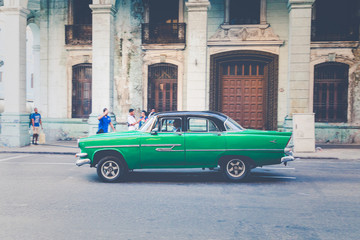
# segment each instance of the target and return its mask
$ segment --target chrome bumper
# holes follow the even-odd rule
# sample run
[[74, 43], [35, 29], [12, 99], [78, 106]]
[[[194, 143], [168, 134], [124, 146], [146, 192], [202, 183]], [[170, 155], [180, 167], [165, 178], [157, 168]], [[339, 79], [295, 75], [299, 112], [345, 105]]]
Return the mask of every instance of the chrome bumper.
[[76, 165], [80, 167], [81, 166], [86, 164], [90, 164], [91, 163], [90, 159], [79, 159], [76, 161]]
[[284, 163], [285, 167], [287, 164], [287, 162], [293, 161], [296, 159], [292, 156], [286, 156], [281, 158], [281, 163]]
[[85, 164], [90, 164], [91, 162], [91, 160], [87, 158], [83, 158], [88, 156], [88, 154], [86, 153], [78, 153], [74, 156], [78, 157], [78, 161], [77, 159], [76, 164], [77, 166], [81, 166]]

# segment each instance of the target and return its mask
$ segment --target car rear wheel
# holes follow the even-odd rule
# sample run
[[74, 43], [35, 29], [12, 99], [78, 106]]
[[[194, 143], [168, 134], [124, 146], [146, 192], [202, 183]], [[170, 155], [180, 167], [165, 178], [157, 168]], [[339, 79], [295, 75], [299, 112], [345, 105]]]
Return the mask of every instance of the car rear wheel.
[[125, 179], [128, 170], [124, 163], [119, 159], [116, 157], [112, 156], [109, 156], [102, 158], [99, 162], [97, 166], [97, 173], [100, 179], [105, 182], [117, 182]]
[[230, 181], [237, 182], [238, 182], [245, 179], [249, 172], [249, 167], [248, 162], [239, 158], [231, 158], [224, 162], [222, 166], [222, 171], [225, 178]]

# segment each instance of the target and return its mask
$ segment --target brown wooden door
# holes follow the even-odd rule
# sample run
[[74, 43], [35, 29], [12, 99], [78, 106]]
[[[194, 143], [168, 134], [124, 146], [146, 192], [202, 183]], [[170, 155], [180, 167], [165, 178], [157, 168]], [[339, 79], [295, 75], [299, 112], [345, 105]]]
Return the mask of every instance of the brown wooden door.
[[92, 69], [91, 64], [81, 64], [79, 65], [73, 66], [72, 90], [72, 118], [88, 118], [91, 113], [92, 107]]
[[265, 77], [266, 67], [263, 63], [257, 62], [232, 62], [228, 63], [221, 64], [221, 69], [222, 99], [221, 97], [222, 107], [221, 111], [238, 122], [245, 128], [261, 129], [265, 129], [265, 115], [266, 117], [264, 106], [266, 106], [264, 94], [265, 92]]
[[149, 71], [148, 94], [148, 109], [156, 108], [157, 112], [170, 111], [177, 111], [177, 66], [169, 64], [156, 64], [149, 67]]

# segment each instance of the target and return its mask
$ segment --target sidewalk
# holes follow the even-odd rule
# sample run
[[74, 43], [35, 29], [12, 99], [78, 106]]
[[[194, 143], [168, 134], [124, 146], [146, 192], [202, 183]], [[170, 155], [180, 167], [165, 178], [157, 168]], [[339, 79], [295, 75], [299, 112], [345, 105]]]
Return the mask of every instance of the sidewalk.
[[70, 155], [74, 155], [79, 152], [80, 152], [80, 150], [77, 146], [77, 141], [57, 141], [55, 142], [46, 144], [32, 145], [27, 146], [23, 147], [14, 148], [4, 147], [0, 147], [0, 153], [21, 153], [40, 154], [55, 154]]
[[316, 148], [316, 152], [312, 153], [294, 153], [294, 157], [296, 158], [307, 159], [327, 159], [356, 160], [360, 160], [360, 147], [358, 148], [341, 148], [339, 145], [338, 148], [322, 148], [318, 147]]
[[[77, 141], [57, 141], [55, 142], [46, 144], [38, 145], [30, 145], [25, 147], [17, 148], [0, 147], [0, 153], [19, 153], [42, 154], [53, 154], [74, 155], [80, 151], [77, 145]], [[356, 160], [360, 160], [360, 145], [355, 145], [350, 148], [347, 146], [341, 147], [341, 145], [337, 145], [336, 148], [332, 148], [336, 146], [323, 146], [323, 148], [317, 147], [316, 152], [312, 153], [294, 153], [294, 158], [309, 159], [341, 159]]]

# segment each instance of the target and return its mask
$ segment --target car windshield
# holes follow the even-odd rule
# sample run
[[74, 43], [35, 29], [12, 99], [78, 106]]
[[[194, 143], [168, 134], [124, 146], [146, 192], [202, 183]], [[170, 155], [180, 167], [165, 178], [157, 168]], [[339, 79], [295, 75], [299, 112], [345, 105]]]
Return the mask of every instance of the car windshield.
[[157, 119], [155, 118], [157, 117], [153, 116], [149, 118], [143, 126], [142, 124], [142, 126], [139, 130], [139, 131], [144, 132], [150, 132], [154, 122]]
[[230, 118], [226, 118], [228, 119], [224, 122], [224, 125], [226, 129], [226, 131], [234, 131], [232, 132], [240, 131], [244, 130], [244, 128], [240, 126], [237, 122]]

